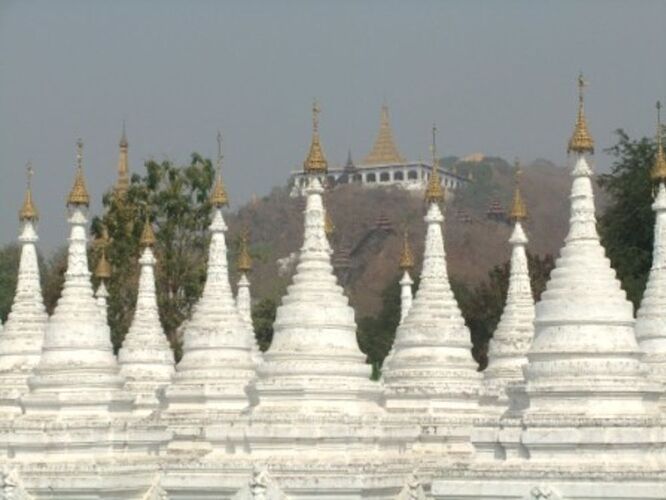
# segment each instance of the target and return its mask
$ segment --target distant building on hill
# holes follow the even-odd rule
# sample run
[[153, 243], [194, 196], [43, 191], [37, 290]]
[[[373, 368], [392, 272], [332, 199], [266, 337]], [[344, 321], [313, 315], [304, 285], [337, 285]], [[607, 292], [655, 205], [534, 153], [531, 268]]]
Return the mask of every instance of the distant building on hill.
[[[378, 187], [397, 186], [410, 190], [424, 190], [432, 171], [432, 164], [428, 164], [421, 161], [408, 161], [399, 152], [394, 140], [389, 118], [388, 106], [382, 105], [380, 127], [376, 140], [370, 153], [358, 164], [354, 163], [350, 150], [345, 166], [329, 167], [326, 175], [328, 184], [332, 186], [343, 184], [357, 184], [367, 187]], [[442, 185], [446, 190], [453, 191], [469, 183], [470, 179], [438, 165]], [[306, 182], [306, 175], [301, 169], [291, 173], [290, 182], [292, 189], [292, 196], [299, 196]]]

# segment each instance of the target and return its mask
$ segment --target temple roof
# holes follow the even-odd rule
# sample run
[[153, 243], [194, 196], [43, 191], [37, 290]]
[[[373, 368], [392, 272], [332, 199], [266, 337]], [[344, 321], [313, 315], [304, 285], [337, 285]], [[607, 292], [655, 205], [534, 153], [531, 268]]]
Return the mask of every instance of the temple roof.
[[388, 108], [385, 103], [382, 107], [379, 131], [371, 152], [367, 155], [363, 161], [363, 165], [397, 164], [401, 164], [406, 162], [405, 158], [401, 156], [395, 143], [393, 137], [393, 133], [390, 125]]
[[583, 78], [583, 74], [580, 74], [578, 79], [579, 97], [579, 103], [576, 123], [573, 134], [568, 143], [568, 152], [583, 153], [594, 153], [594, 141], [588, 129], [584, 109], [584, 100], [583, 89], [586, 83]]

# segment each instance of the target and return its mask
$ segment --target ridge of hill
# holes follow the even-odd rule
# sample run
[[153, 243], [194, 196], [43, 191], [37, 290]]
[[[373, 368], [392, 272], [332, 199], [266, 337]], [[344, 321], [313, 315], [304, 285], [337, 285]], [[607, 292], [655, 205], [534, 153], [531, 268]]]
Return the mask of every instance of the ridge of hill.
[[[404, 226], [408, 229], [417, 264], [414, 272], [418, 275], [423, 248], [425, 227], [423, 220], [425, 206], [420, 192], [410, 192], [396, 187], [366, 188], [356, 185], [340, 185], [325, 194], [325, 204], [335, 225], [332, 241], [335, 263], [348, 263], [348, 269], [338, 269], [338, 275], [359, 318], [376, 313], [381, 306], [381, 292], [399, 277], [398, 264]], [[514, 169], [504, 159], [487, 157], [480, 163], [455, 162], [456, 170], [466, 177], [470, 171], [474, 180], [469, 186], [456, 192], [446, 204], [445, 217], [446, 250], [450, 277], [468, 285], [475, 285], [484, 280], [491, 268], [506, 261], [510, 255], [508, 240], [511, 228], [508, 223], [489, 219], [486, 214], [490, 204], [496, 201], [503, 207], [508, 207], [514, 190]], [[287, 187], [277, 187], [269, 194], [242, 207], [228, 218], [231, 234], [239, 234], [242, 227], [251, 227], [251, 252], [254, 258], [254, 268], [251, 280], [254, 299], [269, 298], [279, 301], [291, 279], [291, 268], [301, 244], [304, 200], [290, 197]], [[524, 226], [529, 238], [528, 250], [535, 254], [556, 256], [566, 234], [569, 208], [568, 195], [571, 181], [567, 170], [543, 159], [524, 167], [519, 184], [530, 215]]]

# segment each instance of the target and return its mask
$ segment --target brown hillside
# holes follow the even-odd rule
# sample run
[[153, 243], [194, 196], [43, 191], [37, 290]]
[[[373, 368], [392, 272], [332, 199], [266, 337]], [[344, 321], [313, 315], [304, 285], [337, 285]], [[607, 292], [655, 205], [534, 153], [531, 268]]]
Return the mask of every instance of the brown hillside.
[[[348, 262], [350, 267], [339, 274], [358, 317], [376, 313], [381, 305], [381, 293], [392, 281], [398, 279], [398, 264], [403, 227], [408, 226], [418, 269], [423, 248], [424, 230], [423, 216], [425, 207], [420, 193], [410, 193], [400, 189], [366, 189], [351, 184], [337, 187], [326, 194], [326, 203], [336, 228], [333, 240], [336, 262]], [[487, 207], [496, 199], [504, 208], [510, 203], [514, 185], [512, 169], [501, 159], [490, 165], [467, 165], [467, 170], [474, 169], [475, 181], [471, 187], [461, 191], [446, 204], [445, 223], [446, 247], [450, 276], [471, 286], [484, 279], [491, 268], [506, 261], [509, 256], [507, 241], [511, 227], [506, 223], [488, 220], [486, 214]], [[232, 254], [233, 259], [234, 240], [244, 225], [251, 229], [251, 248], [255, 263], [252, 279], [254, 299], [266, 297], [280, 299], [291, 276], [279, 274], [277, 260], [297, 252], [302, 242], [302, 218], [303, 200], [290, 198], [286, 188], [276, 188], [270, 195], [247, 205], [229, 217]], [[568, 213], [568, 194], [571, 180], [566, 169], [541, 161], [525, 168], [521, 179], [522, 191], [530, 213], [526, 228], [530, 241], [528, 250], [538, 254], [557, 254], [566, 232]]]

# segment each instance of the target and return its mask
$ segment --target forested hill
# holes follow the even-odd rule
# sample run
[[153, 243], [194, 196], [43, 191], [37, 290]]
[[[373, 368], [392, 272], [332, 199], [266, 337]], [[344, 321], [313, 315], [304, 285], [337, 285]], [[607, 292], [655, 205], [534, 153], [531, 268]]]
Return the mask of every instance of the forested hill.
[[[341, 280], [359, 317], [376, 314], [381, 304], [381, 293], [389, 284], [398, 279], [398, 265], [403, 228], [407, 226], [419, 269], [424, 237], [424, 206], [422, 195], [395, 188], [367, 189], [352, 185], [342, 185], [328, 192], [325, 201], [335, 226], [333, 239], [334, 261], [338, 266]], [[457, 163], [458, 172], [466, 176], [471, 170], [474, 181], [466, 188], [458, 192], [446, 203], [445, 228], [449, 273], [453, 279], [472, 286], [485, 278], [492, 267], [509, 259], [508, 239], [510, 232], [509, 223], [488, 219], [487, 212], [491, 204], [508, 207], [514, 188], [514, 170], [504, 159], [488, 158], [479, 163]], [[290, 280], [289, 256], [297, 252], [302, 241], [302, 211], [305, 201], [288, 197], [288, 188], [275, 188], [269, 195], [248, 204], [229, 216], [230, 234], [239, 234], [242, 225], [251, 228], [251, 248], [255, 263], [252, 279], [254, 297], [279, 299]], [[566, 232], [568, 216], [568, 194], [571, 182], [567, 169], [541, 160], [524, 167], [520, 183], [529, 212], [526, 228], [530, 241], [528, 248], [534, 254], [557, 254]], [[284, 259], [280, 267], [278, 259]]]

